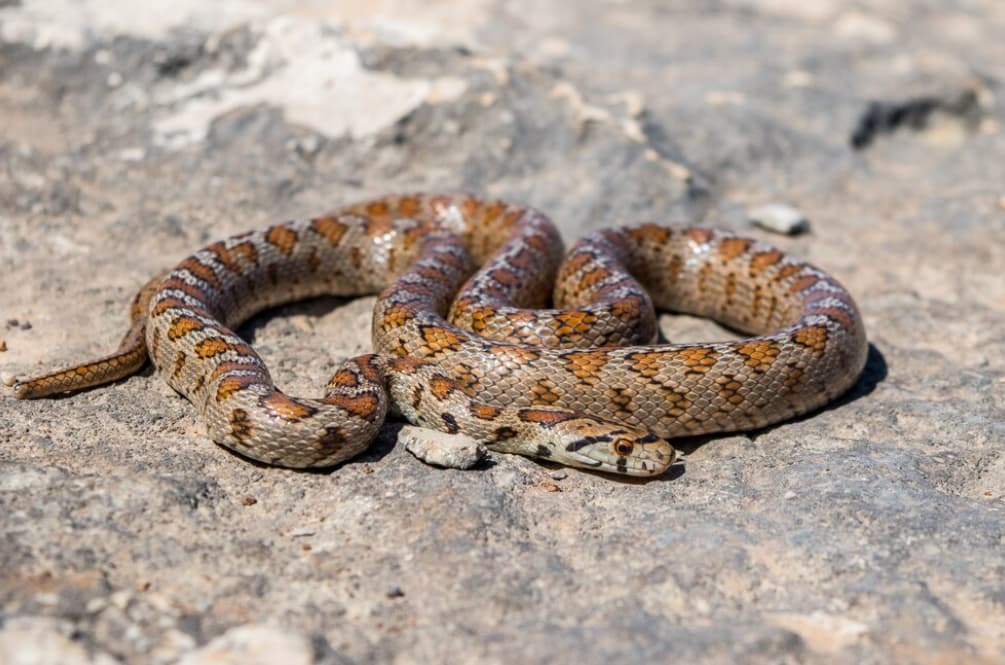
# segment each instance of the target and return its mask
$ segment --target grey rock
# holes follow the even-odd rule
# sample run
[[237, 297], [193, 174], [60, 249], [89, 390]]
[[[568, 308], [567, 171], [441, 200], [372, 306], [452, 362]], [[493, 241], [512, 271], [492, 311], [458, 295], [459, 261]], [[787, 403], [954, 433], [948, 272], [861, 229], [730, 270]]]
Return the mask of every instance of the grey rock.
[[[593, 228], [639, 220], [712, 225], [750, 232], [739, 201], [797, 201], [816, 233], [777, 239], [778, 244], [831, 272], [856, 295], [873, 345], [865, 376], [849, 395], [817, 413], [759, 432], [679, 441], [686, 461], [662, 478], [640, 484], [564, 468], [508, 454], [463, 475], [415, 463], [388, 425], [370, 451], [332, 471], [299, 473], [254, 465], [209, 442], [190, 405], [148, 370], [109, 387], [27, 404], [0, 394], [0, 656], [55, 653], [61, 662], [172, 663], [222, 654], [328, 663], [829, 663], [998, 663], [1005, 660], [1005, 346], [1005, 257], [1002, 11], [994, 0], [881, 3], [729, 0], [607, 3], [453, 0], [437, 3], [338, 3], [339, 15], [295, 11], [275, 0], [234, 3], [175, 1], [170, 12], [136, 11], [142, 3], [80, 1], [0, 3], [0, 319], [8, 349], [0, 358], [0, 378], [24, 376], [116, 347], [135, 288], [202, 245], [233, 233], [389, 192], [466, 189], [534, 204], [553, 216], [569, 242]], [[255, 318], [240, 331], [263, 352], [280, 387], [293, 394], [317, 394], [341, 360], [369, 350], [371, 298], [299, 302]], [[935, 113], [927, 127], [884, 132], [856, 151], [848, 143], [865, 108], [972, 88], [980, 114]], [[734, 334], [702, 319], [663, 315], [664, 334], [673, 341], [722, 339]]]

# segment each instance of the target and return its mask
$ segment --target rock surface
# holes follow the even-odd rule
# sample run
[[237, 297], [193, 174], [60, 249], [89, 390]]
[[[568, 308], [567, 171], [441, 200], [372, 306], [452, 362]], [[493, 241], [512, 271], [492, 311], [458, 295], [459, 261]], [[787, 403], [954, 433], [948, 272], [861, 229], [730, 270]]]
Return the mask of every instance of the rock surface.
[[[996, 0], [879, 2], [767, 0], [591, 2], [509, 0], [342, 2], [337, 16], [320, 3], [292, 0], [176, 1], [169, 19], [137, 2], [22, 0], [0, 3], [0, 333], [3, 376], [23, 375], [114, 348], [133, 289], [192, 250], [227, 234], [392, 191], [466, 189], [528, 202], [551, 213], [569, 240], [591, 228], [630, 220], [696, 221], [748, 231], [745, 210], [763, 201], [786, 200], [815, 221], [812, 233], [770, 240], [829, 269], [859, 298], [873, 346], [866, 374], [850, 396], [816, 414], [754, 434], [683, 443], [687, 461], [665, 479], [633, 484], [498, 454], [482, 469], [460, 473], [429, 468], [394, 444], [393, 424], [367, 454], [328, 473], [297, 473], [251, 465], [206, 440], [190, 406], [150, 372], [69, 398], [26, 403], [0, 393], [0, 653], [40, 653], [34, 662], [204, 663], [257, 650], [316, 663], [590, 663], [670, 661], [720, 663], [992, 663], [1005, 661], [1005, 155], [1005, 6]], [[315, 393], [341, 359], [367, 350], [371, 299], [303, 302], [243, 327], [288, 392]], [[726, 335], [708, 323], [666, 316], [663, 329], [675, 341]], [[896, 123], [901, 108], [924, 109]]]

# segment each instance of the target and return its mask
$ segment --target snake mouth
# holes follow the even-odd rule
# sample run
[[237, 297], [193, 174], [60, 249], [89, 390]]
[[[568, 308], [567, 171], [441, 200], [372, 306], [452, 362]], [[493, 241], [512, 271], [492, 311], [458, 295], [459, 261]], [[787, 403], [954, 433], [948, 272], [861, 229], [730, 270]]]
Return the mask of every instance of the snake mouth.
[[600, 460], [594, 459], [585, 455], [583, 455], [573, 451], [567, 451], [567, 455], [570, 461], [581, 466], [592, 468], [603, 466], [604, 463]]
[[587, 456], [574, 451], [566, 451], [564, 463], [572, 465], [619, 475], [626, 475], [644, 477], [652, 477], [657, 476], [667, 471], [675, 460], [675, 452], [672, 448], [670, 454], [656, 454], [634, 462], [630, 464], [621, 464], [616, 461], [607, 461]]

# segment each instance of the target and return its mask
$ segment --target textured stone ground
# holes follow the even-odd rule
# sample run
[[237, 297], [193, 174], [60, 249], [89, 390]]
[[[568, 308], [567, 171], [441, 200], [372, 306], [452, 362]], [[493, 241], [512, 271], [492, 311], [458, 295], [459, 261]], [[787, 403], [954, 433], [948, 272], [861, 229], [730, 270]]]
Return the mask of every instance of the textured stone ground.
[[[568, 238], [602, 225], [645, 218], [708, 223], [750, 231], [744, 210], [771, 202], [795, 205], [811, 219], [810, 234], [772, 240], [834, 272], [859, 298], [873, 347], [866, 375], [850, 396], [820, 413], [758, 433], [685, 443], [686, 462], [666, 478], [638, 485], [501, 455], [473, 471], [426, 467], [394, 443], [397, 424], [362, 458], [327, 473], [299, 473], [252, 466], [206, 440], [189, 406], [149, 372], [113, 386], [57, 400], [24, 403], [0, 393], [0, 661], [16, 663], [608, 663], [612, 662], [805, 663], [993, 663], [1005, 661], [1005, 117], [1005, 8], [996, 0], [577, 2], [470, 0], [323, 3], [306, 0], [176, 1], [169, 19], [140, 1], [16, 0], [0, 3], [0, 231], [0, 370], [9, 378], [110, 349], [117, 343], [131, 294], [145, 279], [213, 238], [373, 195], [406, 190], [470, 190], [525, 201], [551, 212]], [[244, 328], [288, 391], [314, 392], [341, 359], [367, 349], [371, 299], [344, 302], [329, 299], [287, 307]], [[666, 335], [679, 340], [723, 335], [714, 325], [666, 316]]]

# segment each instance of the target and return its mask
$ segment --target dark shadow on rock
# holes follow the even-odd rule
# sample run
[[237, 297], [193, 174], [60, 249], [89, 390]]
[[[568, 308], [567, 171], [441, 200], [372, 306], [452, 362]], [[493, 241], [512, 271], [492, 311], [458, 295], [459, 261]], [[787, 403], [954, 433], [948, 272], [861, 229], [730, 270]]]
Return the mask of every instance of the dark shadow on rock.
[[860, 115], [849, 138], [850, 146], [856, 150], [864, 150], [880, 135], [892, 133], [902, 128], [908, 128], [917, 131], [925, 129], [928, 125], [933, 114], [939, 111], [960, 119], [969, 132], [976, 131], [984, 112], [980, 104], [978, 90], [974, 88], [965, 89], [940, 95], [921, 96], [899, 101], [872, 101]]
[[820, 409], [835, 408], [852, 402], [873, 392], [878, 385], [887, 378], [888, 366], [882, 352], [873, 344], [869, 342], [866, 364], [860, 377], [848, 392]]
[[274, 317], [281, 317], [304, 316], [314, 318], [320, 318], [339, 308], [344, 306], [356, 299], [358, 297], [319, 296], [272, 307], [256, 314], [241, 325], [237, 331], [240, 337], [252, 345], [258, 332]]

